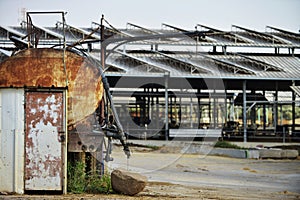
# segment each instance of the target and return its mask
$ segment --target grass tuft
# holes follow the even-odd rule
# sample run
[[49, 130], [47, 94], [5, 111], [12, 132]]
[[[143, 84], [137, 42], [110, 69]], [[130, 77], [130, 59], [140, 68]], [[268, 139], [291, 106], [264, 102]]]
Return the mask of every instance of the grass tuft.
[[86, 167], [85, 163], [81, 162], [75, 162], [77, 163], [69, 162], [68, 163], [67, 171], [68, 175], [68, 179], [67, 186], [68, 192], [76, 194], [86, 193], [99, 194], [105, 194], [112, 193], [111, 179], [110, 175], [107, 171], [102, 175], [101, 176], [99, 172], [86, 172]]
[[223, 141], [217, 141], [217, 144], [216, 142], [215, 147], [221, 148], [225, 148], [240, 149], [246, 149], [235, 144], [229, 143], [231, 142]]

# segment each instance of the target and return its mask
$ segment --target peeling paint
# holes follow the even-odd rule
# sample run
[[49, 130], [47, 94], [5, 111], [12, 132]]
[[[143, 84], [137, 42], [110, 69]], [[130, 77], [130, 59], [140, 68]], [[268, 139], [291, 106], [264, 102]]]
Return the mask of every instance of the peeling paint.
[[26, 153], [25, 174], [25, 189], [30, 190], [61, 190], [62, 188], [61, 184], [62, 172], [62, 154], [59, 131], [61, 131], [63, 127], [63, 97], [62, 93], [34, 92], [26, 92], [26, 144], [25, 149]]

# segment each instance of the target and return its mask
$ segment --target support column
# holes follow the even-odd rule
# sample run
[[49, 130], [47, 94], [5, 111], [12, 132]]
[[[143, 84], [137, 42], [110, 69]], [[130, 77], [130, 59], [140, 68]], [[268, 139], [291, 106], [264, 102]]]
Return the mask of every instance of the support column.
[[197, 102], [198, 100], [197, 108], [198, 114], [197, 112], [198, 121], [197, 119], [198, 127], [199, 129], [201, 126], [200, 127], [201, 123], [201, 112], [200, 108], [201, 110], [200, 103], [200, 89], [198, 89], [197, 92]]
[[278, 119], [278, 83], [276, 80], [275, 86], [276, 88], [274, 100], [275, 100], [274, 103], [273, 107], [274, 113], [274, 117], [273, 115], [274, 119], [274, 124], [275, 132], [277, 131]]
[[165, 79], [165, 139], [167, 142], [168, 138], [169, 124], [168, 109], [168, 85], [169, 77], [169, 73], [165, 73], [164, 77]]
[[231, 105], [230, 110], [230, 121], [234, 121], [238, 120], [238, 116], [237, 118], [235, 114], [235, 109], [234, 98], [233, 96], [230, 100], [230, 107]]
[[[183, 108], [182, 103], [182, 98], [180, 95], [179, 100], [179, 109], [178, 113], [179, 117], [179, 125], [181, 125], [182, 117], [182, 106]], [[182, 89], [180, 89], [180, 93], [182, 93]]]
[[244, 143], [248, 142], [247, 141], [247, 121], [246, 114], [247, 116], [246, 109], [247, 104], [246, 101], [246, 80], [244, 80], [243, 83], [243, 133]]
[[170, 120], [172, 124], [173, 118], [173, 99], [171, 95], [169, 104], [170, 106]]
[[292, 93], [292, 132], [296, 131], [295, 130], [295, 121], [296, 115], [295, 110], [296, 112], [296, 106], [295, 108], [296, 104], [295, 105], [296, 98], [296, 94], [293, 90]]
[[[267, 117], [266, 108], [266, 104], [263, 104], [263, 128], [264, 132], [266, 129], [266, 123]], [[263, 96], [265, 96], [265, 91], [263, 91]]]
[[[155, 111], [157, 119], [156, 122], [156, 127], [161, 129], [162, 127], [160, 125], [159, 120], [160, 122], [159, 116], [160, 118], [160, 112], [159, 105], [160, 101], [159, 103], [159, 97], [157, 96], [156, 98]], [[159, 91], [158, 87], [157, 89], [156, 87], [156, 93], [160, 92]]]
[[[223, 122], [222, 120], [222, 127], [223, 125], [223, 124], [227, 122], [228, 120], [228, 110], [227, 97], [226, 98], [227, 94], [227, 90], [225, 88], [224, 102], [224, 108], [225, 106], [224, 110], [225, 108], [224, 113], [225, 117]], [[223, 117], [222, 118], [223, 120]]]
[[216, 50], [216, 46], [213, 46], [213, 53], [214, 53], [218, 52]]
[[213, 128], [215, 129], [217, 126], [217, 102], [215, 101], [217, 101], [215, 93], [215, 89], [214, 92], [214, 93], [213, 97], [214, 95], [213, 100]]
[[[255, 127], [256, 125], [256, 105], [254, 103], [250, 106], [252, 107], [250, 111], [251, 126]], [[254, 90], [252, 90], [251, 93], [251, 95], [255, 96], [256, 94]]]
[[193, 115], [192, 117], [193, 111], [193, 104], [192, 97], [190, 97], [190, 114], [189, 112], [190, 118], [190, 126], [191, 130], [193, 127]]

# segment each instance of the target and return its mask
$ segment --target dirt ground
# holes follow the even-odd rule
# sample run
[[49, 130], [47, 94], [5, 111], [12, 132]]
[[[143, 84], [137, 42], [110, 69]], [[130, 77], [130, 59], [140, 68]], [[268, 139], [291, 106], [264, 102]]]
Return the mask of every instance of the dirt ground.
[[0, 199], [78, 199], [82, 200], [87, 199], [155, 199], [216, 199], [220, 200], [239, 199], [300, 199], [300, 160], [275, 160], [269, 159], [265, 160], [241, 159], [213, 156], [185, 154], [160, 150], [152, 151], [146, 148], [132, 148], [133, 152], [132, 156], [128, 161], [120, 148], [115, 147], [113, 153], [114, 161], [109, 163], [106, 167], [110, 170], [121, 168], [140, 173], [147, 176], [149, 182], [143, 191], [135, 196], [127, 196], [114, 194], [104, 195], [83, 194], [77, 195], [73, 194], [61, 195], [49, 195], [45, 196], [39, 195], [1, 195]]

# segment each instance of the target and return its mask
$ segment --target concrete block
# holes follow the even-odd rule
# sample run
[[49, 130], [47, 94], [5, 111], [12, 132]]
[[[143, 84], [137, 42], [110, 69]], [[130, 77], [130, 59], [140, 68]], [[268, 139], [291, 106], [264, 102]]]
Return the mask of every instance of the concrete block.
[[283, 157], [281, 156], [282, 150], [280, 149], [259, 149], [259, 157], [262, 158], [274, 158], [279, 159]]
[[216, 148], [215, 148], [208, 154], [213, 155], [226, 156], [236, 158], [246, 158], [246, 154], [245, 150], [233, 149]]
[[299, 154], [297, 150], [290, 150], [274, 149], [261, 149], [259, 150], [260, 158], [267, 158], [282, 159], [293, 158], [297, 158], [297, 157]]
[[281, 158], [297, 158], [299, 154], [298, 151], [299, 150], [282, 150], [281, 156], [283, 157]]
[[246, 158], [253, 159], [259, 159], [260, 155], [259, 151], [257, 150], [245, 150], [246, 154]]

